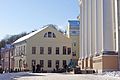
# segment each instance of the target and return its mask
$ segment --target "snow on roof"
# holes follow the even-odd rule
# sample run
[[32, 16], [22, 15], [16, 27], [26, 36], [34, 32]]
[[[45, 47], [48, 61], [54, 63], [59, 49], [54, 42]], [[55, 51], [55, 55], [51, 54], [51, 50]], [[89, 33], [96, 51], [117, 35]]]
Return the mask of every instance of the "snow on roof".
[[40, 29], [27, 35], [20, 38], [13, 43], [14, 44], [18, 43], [27, 39], [33, 36], [39, 32], [43, 30], [48, 27], [50, 26], [46, 26], [44, 27], [43, 27]]
[[21, 42], [33, 36], [39, 32], [49, 27], [51, 27], [59, 31], [56, 25], [50, 24], [43, 26], [42, 28], [38, 30], [27, 35], [20, 38], [13, 43], [14, 44]]

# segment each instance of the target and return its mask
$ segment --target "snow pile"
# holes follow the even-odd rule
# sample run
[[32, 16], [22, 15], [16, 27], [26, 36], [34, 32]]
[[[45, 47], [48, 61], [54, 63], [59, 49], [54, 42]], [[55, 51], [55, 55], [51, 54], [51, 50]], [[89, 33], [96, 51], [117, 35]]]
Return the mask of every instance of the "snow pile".
[[30, 74], [27, 72], [20, 72], [18, 73], [6, 73], [0, 74], [0, 80], [10, 80], [14, 78], [15, 77], [19, 77], [20, 76]]
[[120, 77], [120, 71], [114, 71], [112, 72], [104, 72], [103, 75], [111, 76], [116, 77]]

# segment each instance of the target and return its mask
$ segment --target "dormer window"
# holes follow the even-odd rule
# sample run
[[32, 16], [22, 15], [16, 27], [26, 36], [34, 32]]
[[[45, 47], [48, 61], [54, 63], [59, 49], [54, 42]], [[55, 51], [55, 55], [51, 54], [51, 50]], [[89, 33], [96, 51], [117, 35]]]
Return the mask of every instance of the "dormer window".
[[47, 37], [47, 33], [45, 33], [44, 37]]
[[48, 37], [51, 38], [52, 36], [52, 32], [48, 32]]
[[52, 32], [48, 32], [44, 34], [44, 37], [52, 38], [56, 38], [56, 35]]
[[53, 38], [56, 38], [55, 34], [53, 32]]

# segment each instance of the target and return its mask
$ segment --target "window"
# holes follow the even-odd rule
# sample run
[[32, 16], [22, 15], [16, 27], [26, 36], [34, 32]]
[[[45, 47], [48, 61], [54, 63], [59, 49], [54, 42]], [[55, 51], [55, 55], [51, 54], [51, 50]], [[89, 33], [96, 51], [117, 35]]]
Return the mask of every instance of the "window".
[[36, 63], [36, 60], [32, 60], [31, 66], [32, 65], [33, 66], [34, 65], [35, 67]]
[[56, 54], [59, 54], [59, 47], [56, 47]]
[[25, 45], [24, 47], [24, 55], [25, 53]]
[[51, 38], [52, 36], [52, 32], [48, 32], [48, 37]]
[[76, 46], [76, 42], [75, 43], [74, 41], [73, 46]]
[[20, 58], [19, 63], [19, 68], [23, 67], [22, 66], [22, 60]]
[[55, 34], [53, 32], [53, 38], [56, 38]]
[[79, 35], [79, 30], [71, 30], [70, 33], [72, 35]]
[[74, 34], [78, 33], [76, 31], [72, 31], [73, 35]]
[[56, 60], [56, 66], [57, 64], [59, 68], [59, 60]]
[[14, 51], [12, 49], [11, 54], [11, 56], [14, 56]]
[[63, 46], [63, 53], [65, 56], [66, 52], [66, 46]]
[[52, 38], [56, 38], [56, 35], [52, 32], [48, 32], [44, 34], [44, 37]]
[[47, 37], [47, 33], [46, 34], [45, 32], [44, 37]]
[[40, 66], [43, 67], [44, 67], [44, 60], [40, 60]]
[[66, 60], [63, 60], [63, 66], [67, 65]]
[[20, 52], [20, 46], [19, 49], [19, 57], [20, 55], [21, 50]]
[[74, 51], [73, 53], [72, 51], [72, 56], [76, 56], [76, 51]]
[[51, 68], [52, 66], [52, 61], [50, 60], [48, 60], [48, 68]]
[[48, 47], [48, 54], [52, 54], [52, 47]]
[[26, 68], [27, 66], [26, 65], [26, 61], [24, 59], [23, 63], [23, 67]]
[[32, 54], [36, 54], [36, 47], [32, 47]]
[[71, 48], [68, 48], [68, 55], [71, 54]]
[[40, 47], [40, 54], [44, 54], [44, 47]]

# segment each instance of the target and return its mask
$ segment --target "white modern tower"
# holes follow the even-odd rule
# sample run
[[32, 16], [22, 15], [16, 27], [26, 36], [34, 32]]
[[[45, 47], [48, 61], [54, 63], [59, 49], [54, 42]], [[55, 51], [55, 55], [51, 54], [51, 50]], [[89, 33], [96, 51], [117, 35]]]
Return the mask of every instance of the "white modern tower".
[[[117, 0], [79, 0], [80, 6], [80, 23], [81, 21], [80, 30], [81, 30], [80, 33], [80, 55], [79, 64], [82, 70], [83, 69], [95, 69], [97, 71], [101, 72], [109, 70], [109, 71], [114, 70], [118, 70], [118, 59], [117, 55], [118, 49], [118, 43], [117, 38], [118, 40], [117, 18], [116, 14], [117, 10], [117, 5], [116, 7]], [[110, 64], [110, 60], [115, 64], [112, 65]]]

